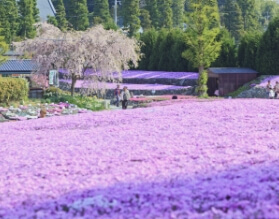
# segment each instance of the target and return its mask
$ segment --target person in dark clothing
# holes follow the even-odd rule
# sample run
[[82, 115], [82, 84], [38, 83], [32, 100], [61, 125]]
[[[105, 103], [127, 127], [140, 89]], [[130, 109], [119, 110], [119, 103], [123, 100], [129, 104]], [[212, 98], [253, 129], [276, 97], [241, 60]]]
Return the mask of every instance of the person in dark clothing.
[[114, 91], [114, 96], [116, 100], [115, 99], [115, 104], [118, 108], [119, 107], [120, 97], [121, 92], [120, 88], [120, 84], [119, 86], [118, 84]]
[[129, 98], [130, 100], [131, 96], [127, 87], [126, 86], [123, 88], [123, 92], [122, 90], [120, 97], [122, 101], [122, 109], [127, 109]]

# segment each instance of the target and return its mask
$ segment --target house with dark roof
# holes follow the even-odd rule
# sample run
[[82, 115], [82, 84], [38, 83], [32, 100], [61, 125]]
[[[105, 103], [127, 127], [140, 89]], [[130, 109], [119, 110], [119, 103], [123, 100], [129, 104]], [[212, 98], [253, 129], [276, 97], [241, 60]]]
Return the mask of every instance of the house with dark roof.
[[21, 76], [25, 77], [29, 77], [32, 72], [35, 71], [36, 71], [37, 67], [36, 63], [32, 60], [28, 59], [23, 59], [25, 60], [8, 60], [0, 65], [0, 75], [4, 76], [12, 76], [17, 77]]
[[248, 68], [236, 68], [223, 67], [219, 68], [209, 68], [208, 71], [208, 95], [213, 96], [215, 91], [219, 89], [219, 95], [221, 96], [225, 96], [232, 92], [236, 90], [245, 84], [257, 78], [258, 72], [252, 69]]

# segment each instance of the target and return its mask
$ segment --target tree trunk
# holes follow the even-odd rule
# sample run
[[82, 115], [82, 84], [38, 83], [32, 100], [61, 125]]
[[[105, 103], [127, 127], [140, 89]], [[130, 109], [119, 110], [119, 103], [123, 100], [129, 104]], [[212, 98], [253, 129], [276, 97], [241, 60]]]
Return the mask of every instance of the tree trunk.
[[200, 97], [205, 97], [209, 96], [207, 94], [207, 83], [208, 79], [207, 72], [205, 72], [204, 67], [205, 66], [199, 66], [199, 71], [198, 86], [196, 92], [197, 90], [197, 95]]
[[71, 94], [72, 98], [74, 95], [75, 85], [77, 81], [77, 80], [76, 76], [72, 76], [71, 90]]
[[200, 78], [201, 74], [204, 70], [204, 66], [199, 66], [199, 76]]

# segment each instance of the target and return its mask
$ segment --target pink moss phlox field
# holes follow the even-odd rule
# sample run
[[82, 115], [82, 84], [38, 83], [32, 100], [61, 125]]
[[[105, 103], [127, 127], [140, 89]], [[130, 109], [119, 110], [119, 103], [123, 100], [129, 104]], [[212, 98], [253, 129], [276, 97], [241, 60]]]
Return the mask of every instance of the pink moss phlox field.
[[[122, 90], [124, 86], [127, 86], [129, 90], [174, 90], [187, 89], [191, 87], [189, 86], [178, 86], [172, 85], [154, 84], [128, 84], [122, 83], [120, 85]], [[117, 83], [105, 83], [100, 82], [98, 87], [105, 87], [108, 89], [115, 89], [117, 85]], [[75, 88], [88, 88], [88, 84], [85, 82], [87, 81], [79, 80], [76, 83]], [[70, 80], [60, 80], [60, 82], [65, 83], [70, 83]]]
[[257, 99], [238, 99], [211, 101], [189, 100], [174, 100], [171, 105], [131, 110], [107, 111], [23, 121], [19, 123], [4, 123], [0, 125], [0, 218], [10, 219], [23, 218], [132, 218], [279, 218], [279, 125], [279, 100]]
[[122, 74], [122, 78], [135, 78], [154, 79], [165, 79], [163, 78], [170, 79], [198, 79], [198, 73], [194, 72], [173, 72], [155, 71], [144, 71], [134, 70], [131, 70], [127, 71], [123, 71]]
[[[193, 80], [198, 79], [198, 73], [194, 72], [174, 72], [154, 71], [148, 71], [132, 70], [122, 71], [122, 78], [132, 78], [151, 79], [188, 79]], [[86, 69], [84, 74], [87, 75], [98, 75], [98, 72], [93, 72], [93, 70], [91, 69]], [[64, 69], [59, 69], [59, 72], [63, 74], [68, 74], [68, 71]], [[118, 73], [115, 73], [115, 77], [118, 77]]]
[[275, 85], [278, 80], [279, 83], [279, 76], [271, 76], [267, 77], [263, 80], [262, 80], [260, 84], [259, 84], [256, 86], [262, 87], [266, 87], [268, 82], [269, 81], [270, 81], [272, 86], [276, 86]]

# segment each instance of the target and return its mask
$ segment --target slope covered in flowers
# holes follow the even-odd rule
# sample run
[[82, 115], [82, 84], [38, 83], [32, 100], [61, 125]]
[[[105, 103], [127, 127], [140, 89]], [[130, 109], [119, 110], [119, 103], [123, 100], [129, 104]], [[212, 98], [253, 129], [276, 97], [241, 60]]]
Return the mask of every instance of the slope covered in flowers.
[[0, 124], [0, 218], [144, 218], [219, 218], [271, 218], [279, 218], [279, 127], [278, 100], [233, 100], [202, 101], [186, 100], [177, 100], [171, 105], [124, 111], [109, 111], [61, 117], [56, 117], [16, 123]]
[[[177, 86], [173, 85], [157, 84], [135, 84], [121, 83], [121, 88], [122, 90], [124, 86], [127, 86], [129, 90], [157, 90], [155, 91], [162, 90], [177, 90], [188, 89], [191, 87], [189, 86]], [[118, 84], [116, 83], [100, 83], [94, 87], [94, 84], [91, 84], [86, 81], [80, 80], [79, 79], [76, 83], [75, 88], [98, 88], [115, 89]], [[60, 82], [70, 84], [70, 80], [60, 80]]]

